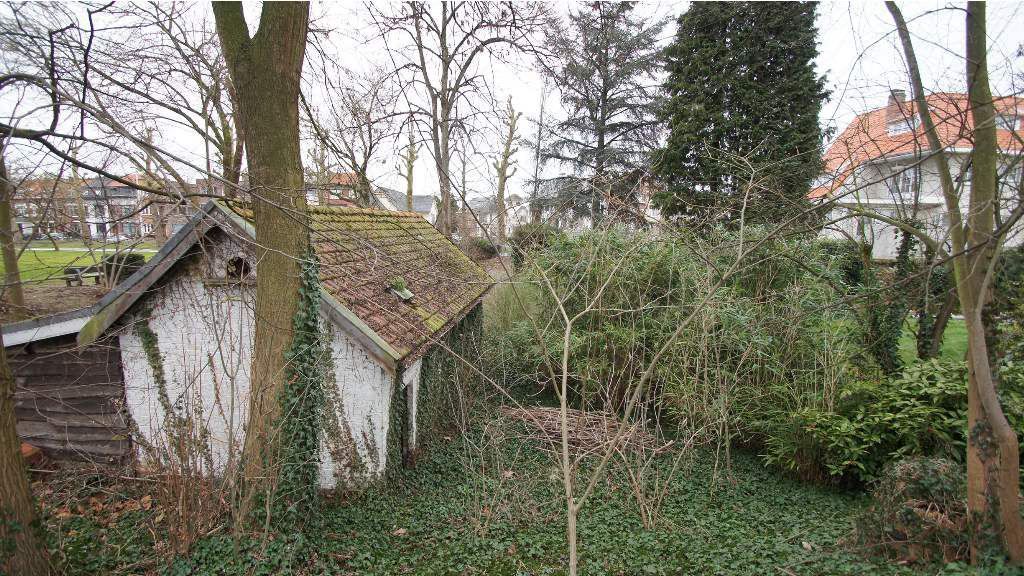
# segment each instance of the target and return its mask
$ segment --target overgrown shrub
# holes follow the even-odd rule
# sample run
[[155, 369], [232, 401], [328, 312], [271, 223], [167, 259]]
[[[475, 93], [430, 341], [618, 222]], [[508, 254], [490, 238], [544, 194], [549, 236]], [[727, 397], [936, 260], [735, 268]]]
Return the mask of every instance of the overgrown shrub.
[[562, 234], [557, 228], [549, 224], [540, 222], [536, 223], [526, 223], [515, 228], [509, 238], [513, 266], [514, 270], [520, 270], [527, 254], [544, 248], [550, 244]]
[[127, 252], [125, 253], [117, 253], [103, 258], [101, 265], [103, 274], [107, 281], [112, 283], [116, 281], [118, 283], [122, 282], [144, 266], [145, 262], [145, 256], [136, 252]]
[[[661, 415], [669, 415], [723, 442], [762, 443], [774, 415], [829, 401], [850, 367], [848, 359], [852, 342], [842, 327], [853, 324], [846, 309], [827, 305], [837, 300], [838, 273], [828, 265], [829, 260], [812, 242], [775, 240], [764, 243], [716, 288], [722, 274], [736, 263], [739, 235], [725, 232], [695, 236], [663, 237], [610, 230], [587, 233], [575, 238], [556, 238], [534, 257], [536, 266], [520, 273], [515, 281], [532, 286], [537, 299], [530, 306], [536, 326], [526, 320], [508, 321], [492, 349], [502, 351], [503, 362], [497, 365], [512, 383], [543, 387], [552, 373], [560, 376], [564, 326], [558, 304], [572, 317], [590, 308], [575, 325], [571, 334], [568, 372], [573, 402], [615, 410], [622, 409], [627, 389], [638, 380], [655, 353], [690, 316], [688, 324], [655, 367], [645, 396]], [[748, 230], [745, 245], [754, 246], [757, 232]]]
[[839, 273], [839, 277], [846, 288], [852, 290], [859, 286], [863, 283], [864, 269], [863, 248], [858, 242], [850, 240], [830, 239], [819, 239], [815, 243], [820, 252], [832, 261], [828, 264]]
[[481, 260], [493, 258], [498, 255], [498, 247], [486, 238], [473, 238], [469, 240], [469, 245], [471, 257], [476, 260]]
[[[856, 383], [842, 390], [834, 410], [808, 407], [776, 420], [788, 423], [771, 433], [767, 446], [766, 460], [807, 479], [830, 479], [834, 481], [861, 483], [876, 480], [889, 463], [909, 456], [938, 456], [962, 462], [966, 448], [967, 410], [966, 366], [964, 362], [932, 360], [909, 365], [897, 379]], [[1024, 426], [1024, 388], [1021, 377], [1024, 372], [1011, 365], [1004, 371], [1000, 394], [1008, 418], [1016, 430]]]
[[951, 562], [967, 558], [969, 550], [966, 501], [965, 472], [961, 465], [948, 459], [923, 457], [898, 460], [886, 467], [872, 495], [874, 503], [856, 520], [854, 536], [857, 545], [906, 562]]

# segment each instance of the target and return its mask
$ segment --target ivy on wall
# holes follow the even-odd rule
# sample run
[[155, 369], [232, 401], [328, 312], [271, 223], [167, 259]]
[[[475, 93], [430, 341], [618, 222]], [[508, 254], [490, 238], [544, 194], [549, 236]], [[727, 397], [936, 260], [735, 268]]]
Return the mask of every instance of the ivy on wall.
[[324, 382], [330, 366], [330, 356], [320, 321], [320, 288], [318, 276], [318, 261], [311, 249], [303, 262], [299, 301], [293, 324], [294, 336], [291, 347], [286, 353], [287, 369], [285, 374], [286, 382], [280, 399], [282, 406], [279, 430], [281, 434], [277, 491], [274, 501], [274, 520], [289, 525], [300, 524], [314, 512], [319, 488], [320, 444], [326, 401]]
[[457, 428], [461, 412], [474, 400], [477, 375], [460, 360], [459, 356], [471, 360], [478, 358], [479, 347], [482, 330], [482, 306], [477, 305], [435, 345], [422, 361], [417, 392], [416, 413], [416, 447], [409, 444], [408, 391], [401, 384], [401, 374], [397, 375], [393, 390], [391, 416], [389, 422], [386, 475], [388, 481], [395, 481], [402, 466], [413, 466], [423, 446], [427, 447], [438, 438], [452, 433]]

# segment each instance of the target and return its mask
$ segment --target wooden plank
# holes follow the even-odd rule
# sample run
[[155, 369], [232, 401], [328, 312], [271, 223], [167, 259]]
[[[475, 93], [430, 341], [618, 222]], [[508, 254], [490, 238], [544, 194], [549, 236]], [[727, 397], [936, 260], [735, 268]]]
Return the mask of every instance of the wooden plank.
[[114, 457], [123, 457], [129, 453], [131, 444], [128, 440], [84, 441], [77, 441], [69, 442], [44, 438], [39, 438], [31, 441], [30, 443], [44, 450], [47, 455], [56, 452], [82, 460], [92, 460], [87, 456]]
[[44, 422], [26, 421], [17, 422], [17, 434], [24, 440], [31, 444], [38, 445], [35, 440], [44, 439], [52, 441], [61, 441], [66, 443], [100, 441], [126, 440], [128, 435], [126, 430], [115, 430], [104, 428], [96, 428], [61, 426]]
[[56, 388], [51, 390], [17, 389], [14, 396], [16, 400], [22, 399], [27, 400], [39, 399], [44, 400], [93, 397], [118, 398], [123, 396], [123, 386], [104, 384], [97, 384], [93, 385], [75, 385]]
[[118, 399], [107, 396], [57, 399], [45, 398], [15, 398], [15, 408], [16, 412], [24, 411], [34, 413], [40, 412], [51, 414], [67, 413], [72, 414], [109, 414], [119, 410], [122, 402]]
[[34, 411], [29, 409], [19, 409], [16, 406], [15, 413], [18, 422], [43, 422], [58, 426], [66, 426], [92, 428], [103, 428], [113, 430], [127, 430], [127, 419], [122, 412], [113, 412], [102, 414], [60, 413]]
[[52, 374], [19, 374], [15, 379], [16, 388], [35, 390], [56, 389], [66, 387], [99, 384], [114, 385], [121, 386], [122, 380], [119, 374], [100, 373], [66, 375]]

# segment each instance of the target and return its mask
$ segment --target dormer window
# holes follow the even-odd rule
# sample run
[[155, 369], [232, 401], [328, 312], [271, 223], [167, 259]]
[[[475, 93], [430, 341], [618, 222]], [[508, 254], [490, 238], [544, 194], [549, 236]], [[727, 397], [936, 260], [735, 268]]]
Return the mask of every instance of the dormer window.
[[902, 134], [914, 131], [918, 126], [918, 119], [917, 115], [913, 115], [907, 118], [901, 118], [888, 122], [887, 129], [890, 136], [895, 135]]

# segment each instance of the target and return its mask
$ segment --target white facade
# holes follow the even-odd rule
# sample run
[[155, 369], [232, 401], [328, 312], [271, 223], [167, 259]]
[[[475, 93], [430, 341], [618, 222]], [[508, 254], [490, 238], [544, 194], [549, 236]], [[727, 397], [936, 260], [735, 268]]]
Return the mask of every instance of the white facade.
[[[826, 216], [827, 225], [821, 232], [822, 237], [866, 241], [871, 244], [873, 258], [880, 260], [892, 260], [896, 258], [900, 241], [899, 228], [875, 218], [857, 215], [858, 212], [872, 213], [898, 220], [916, 220], [928, 230], [931, 237], [948, 245], [949, 220], [942, 191], [937, 161], [933, 158], [922, 158], [922, 154], [908, 154], [876, 160], [856, 168], [830, 197], [836, 200], [833, 208]], [[1017, 190], [1021, 181], [1020, 158], [1009, 158], [999, 167], [1001, 204], [1000, 211], [1004, 218], [1018, 205]], [[967, 161], [969, 150], [957, 150], [948, 155], [950, 169], [960, 197], [961, 212], [966, 213], [970, 197], [970, 173], [960, 178], [963, 163]], [[1007, 237], [1007, 246], [1015, 246], [1021, 243], [1024, 229], [1019, 225]]]
[[[181, 260], [141, 305], [148, 311], [148, 321], [140, 312], [128, 317], [119, 332], [128, 410], [137, 426], [139, 457], [177, 458], [169, 437], [175, 426], [167, 411], [168, 403], [179, 421], [186, 420], [192, 437], [201, 439], [194, 460], [218, 475], [236, 465], [242, 448], [249, 404], [249, 373], [253, 339], [255, 286], [230, 280], [227, 271], [232, 260], [249, 257], [243, 247], [223, 234], [217, 234], [215, 242], [203, 242], [201, 254]], [[394, 375], [343, 330], [328, 326], [334, 385], [328, 388], [329, 419], [321, 453], [320, 482], [325, 489], [378, 477], [385, 469]], [[166, 389], [164, 402], [137, 323], [146, 322], [157, 340]], [[416, 391], [419, 385], [420, 361], [404, 371], [403, 383], [409, 402], [411, 437], [415, 434]], [[153, 454], [145, 445], [158, 448]]]

